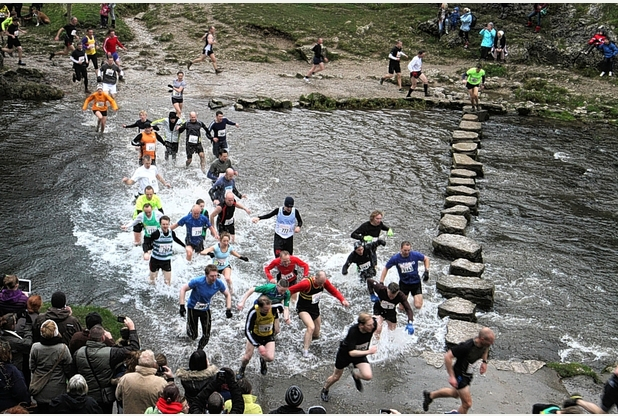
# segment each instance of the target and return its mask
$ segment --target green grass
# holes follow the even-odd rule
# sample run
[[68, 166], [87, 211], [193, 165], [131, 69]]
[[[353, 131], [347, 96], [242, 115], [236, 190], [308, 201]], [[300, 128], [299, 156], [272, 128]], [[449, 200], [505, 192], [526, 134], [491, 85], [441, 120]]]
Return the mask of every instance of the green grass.
[[594, 370], [587, 366], [582, 364], [576, 363], [561, 363], [551, 362], [546, 364], [548, 367], [556, 371], [561, 378], [574, 377], [572, 376], [585, 375], [591, 377], [596, 383], [600, 383], [600, 379], [598, 375]]
[[[72, 315], [78, 319], [83, 328], [85, 328], [85, 319], [87, 314], [91, 312], [98, 312], [103, 319], [102, 326], [112, 334], [114, 340], [120, 338], [120, 330], [124, 325], [118, 322], [117, 321], [117, 316], [108, 309], [100, 307], [92, 306], [71, 305]], [[43, 314], [51, 305], [47, 302], [42, 305], [40, 313]]]
[[508, 73], [508, 71], [506, 67], [501, 65], [490, 63], [486, 63], [483, 68], [486, 72], [486, 76], [491, 77], [506, 77]]

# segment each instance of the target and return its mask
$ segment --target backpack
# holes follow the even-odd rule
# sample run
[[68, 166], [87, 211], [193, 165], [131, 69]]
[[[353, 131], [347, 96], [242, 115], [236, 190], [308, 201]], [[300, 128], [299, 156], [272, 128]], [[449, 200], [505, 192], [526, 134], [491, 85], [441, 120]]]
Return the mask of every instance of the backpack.
[[473, 14], [471, 14], [472, 18], [470, 25], [471, 30], [472, 29], [475, 28], [477, 21], [477, 17]]

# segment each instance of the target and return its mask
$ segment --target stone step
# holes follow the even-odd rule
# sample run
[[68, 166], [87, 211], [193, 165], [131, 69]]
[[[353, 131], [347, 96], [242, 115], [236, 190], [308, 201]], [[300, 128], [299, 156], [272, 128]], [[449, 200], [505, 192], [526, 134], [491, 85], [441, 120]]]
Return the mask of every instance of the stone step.
[[480, 132], [482, 131], [482, 126], [481, 122], [475, 121], [473, 121], [461, 120], [458, 129], [466, 131], [472, 131], [478, 133], [480, 137]]
[[458, 205], [463, 205], [468, 206], [472, 215], [478, 215], [478, 200], [476, 197], [472, 197], [460, 195], [454, 195], [452, 196], [447, 196], [445, 199], [445, 208], [449, 208]]
[[468, 221], [464, 216], [460, 215], [456, 215], [446, 214], [440, 220], [438, 229], [440, 234], [446, 233], [448, 234], [452, 234], [465, 235], [465, 229], [468, 223]]
[[452, 169], [450, 175], [452, 177], [471, 178], [475, 178], [477, 177], [477, 173], [475, 171], [467, 169]]
[[449, 196], [453, 195], [457, 195], [470, 196], [478, 198], [479, 196], [479, 192], [477, 189], [471, 188], [467, 186], [447, 186], [446, 189], [446, 194]]
[[493, 307], [495, 288], [494, 284], [487, 280], [474, 277], [454, 275], [440, 275], [436, 281], [436, 287], [437, 291], [447, 298], [460, 297], [476, 304], [479, 308], [487, 310]]
[[451, 143], [465, 142], [469, 142], [480, 143], [480, 137], [478, 133], [470, 131], [459, 130], [454, 130], [452, 135]]
[[462, 116], [462, 120], [471, 121], [479, 121], [479, 118], [477, 114], [475, 113], [467, 113]]
[[449, 208], [444, 209], [440, 211], [441, 217], [442, 217], [447, 214], [459, 216], [464, 216], [468, 222], [469, 222], [471, 218], [470, 209], [468, 206], [462, 205], [456, 205]]
[[432, 240], [432, 244], [435, 253], [439, 254], [450, 260], [455, 260], [459, 258], [464, 258], [474, 262], [482, 262], [482, 246], [472, 239], [461, 235], [451, 234], [440, 234]]
[[462, 186], [475, 187], [476, 183], [474, 179], [470, 178], [452, 177], [451, 175], [448, 180], [448, 185], [451, 186]]
[[452, 319], [447, 325], [447, 333], [445, 339], [447, 350], [458, 344], [472, 338], [478, 336], [479, 332], [484, 326], [476, 323]]
[[475, 160], [477, 159], [478, 151], [478, 144], [471, 142], [460, 142], [456, 143], [453, 143], [450, 149], [452, 153], [459, 153], [464, 154], [470, 157]]
[[474, 277], [482, 278], [481, 277], [485, 269], [485, 264], [481, 263], [472, 262], [466, 259], [461, 258], [453, 261], [450, 265], [449, 270], [449, 274], [456, 275]]
[[483, 164], [477, 161], [466, 155], [458, 153], [454, 153], [453, 156], [453, 166], [452, 164], [453, 169], [464, 169], [471, 170], [477, 173], [477, 175], [481, 177], [484, 175], [483, 170]]
[[438, 306], [438, 316], [442, 319], [448, 316], [453, 319], [471, 322], [477, 322], [476, 313], [476, 304], [460, 297], [454, 297], [447, 300]]

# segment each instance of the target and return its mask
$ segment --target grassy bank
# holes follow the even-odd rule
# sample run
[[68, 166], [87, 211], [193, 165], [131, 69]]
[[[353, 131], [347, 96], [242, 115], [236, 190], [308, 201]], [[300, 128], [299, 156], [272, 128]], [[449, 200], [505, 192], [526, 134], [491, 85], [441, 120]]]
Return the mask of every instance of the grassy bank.
[[[117, 321], [117, 317], [113, 312], [106, 308], [93, 306], [71, 305], [72, 315], [78, 319], [84, 329], [86, 326], [86, 315], [91, 312], [98, 312], [103, 319], [102, 326], [112, 334], [115, 341], [120, 337], [120, 330], [124, 325]], [[51, 305], [45, 302], [40, 312], [42, 315]]]

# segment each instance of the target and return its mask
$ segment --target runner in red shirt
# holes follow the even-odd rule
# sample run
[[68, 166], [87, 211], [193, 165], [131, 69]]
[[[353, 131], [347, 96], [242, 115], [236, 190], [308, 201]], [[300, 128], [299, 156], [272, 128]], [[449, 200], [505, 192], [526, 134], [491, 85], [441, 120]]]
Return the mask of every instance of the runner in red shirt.
[[[265, 274], [270, 283], [276, 283], [283, 279], [289, 281], [289, 287], [297, 283], [297, 268], [303, 268], [303, 277], [307, 277], [309, 274], [309, 265], [296, 256], [290, 255], [288, 251], [284, 250], [280, 252], [280, 257], [276, 258], [264, 267]], [[292, 298], [293, 303], [297, 301], [298, 295], [294, 294]], [[275, 279], [272, 274], [273, 271], [278, 274]]]
[[121, 68], [120, 73], [120, 80], [124, 79], [124, 74], [121, 67], [120, 59], [117, 50], [118, 47], [124, 51], [127, 51], [126, 47], [121, 43], [115, 33], [114, 29], [110, 29], [104, 41], [103, 45], [103, 49], [106, 55], [106, 56], [111, 55], [114, 61], [119, 68]]

